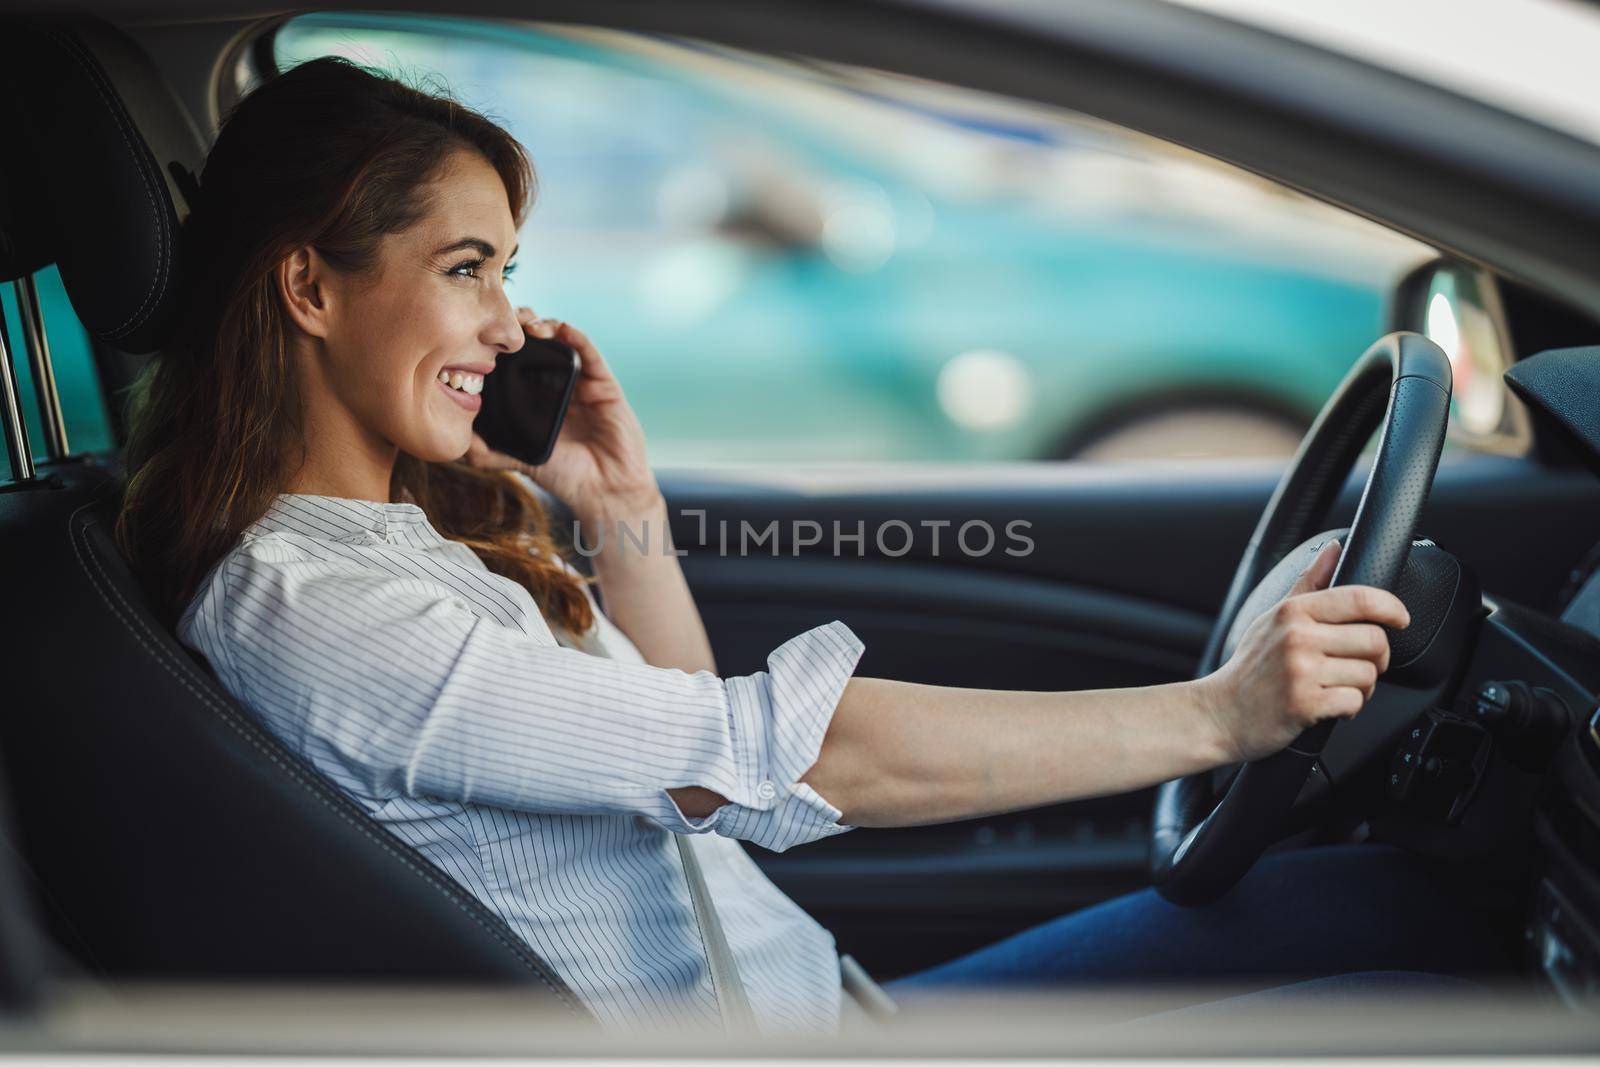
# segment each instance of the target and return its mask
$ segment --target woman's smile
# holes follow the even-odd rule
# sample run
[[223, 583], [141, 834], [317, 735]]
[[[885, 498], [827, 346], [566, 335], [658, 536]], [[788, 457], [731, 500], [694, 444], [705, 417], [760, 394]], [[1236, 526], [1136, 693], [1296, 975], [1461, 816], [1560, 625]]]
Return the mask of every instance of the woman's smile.
[[442, 368], [439, 373], [436, 380], [440, 388], [450, 396], [453, 401], [469, 411], [476, 412], [481, 408], [482, 402], [480, 394], [484, 383], [484, 373], [458, 368]]

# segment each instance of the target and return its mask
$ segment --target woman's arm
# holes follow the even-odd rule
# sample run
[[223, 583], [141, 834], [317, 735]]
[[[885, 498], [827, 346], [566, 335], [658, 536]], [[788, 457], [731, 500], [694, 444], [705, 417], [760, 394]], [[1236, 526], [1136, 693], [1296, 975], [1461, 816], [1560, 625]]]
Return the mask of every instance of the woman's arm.
[[[608, 616], [629, 638], [650, 665], [676, 668], [691, 673], [701, 669], [717, 673], [713, 653], [700, 615], [676, 556], [666, 550], [668, 510], [658, 490], [648, 502], [582, 521], [587, 528], [582, 536], [582, 544], [592, 547], [602, 535], [602, 547], [591, 560]], [[634, 540], [624, 540], [621, 530], [627, 530]]]
[[1192, 681], [1137, 688], [1063, 692], [1032, 692], [941, 687], [870, 678], [853, 678], [846, 686], [818, 760], [802, 779], [843, 812], [840, 822], [851, 825], [892, 826], [942, 822], [1135, 789], [1228, 762], [1223, 739], [1201, 707], [1199, 690]]
[[[1093, 691], [1039, 692], [948, 687], [855, 676], [844, 687], [817, 760], [801, 779], [842, 812], [839, 822], [857, 827], [932, 824], [1128, 790], [1227, 763], [1222, 737], [1200, 705], [1200, 691], [1193, 682]], [[673, 800], [692, 818], [708, 816], [724, 799], [703, 788], [672, 789]]]
[[[801, 779], [842, 812], [842, 824], [886, 827], [941, 822], [1132, 790], [1238, 760], [1251, 760], [1278, 750], [1319, 719], [1352, 716], [1364, 705], [1389, 658], [1387, 637], [1377, 623], [1404, 628], [1410, 618], [1394, 594], [1363, 585], [1324, 589], [1338, 558], [1336, 541], [1325, 547], [1288, 596], [1249, 628], [1226, 666], [1204, 679], [1148, 687], [1070, 692], [1035, 692], [943, 687], [856, 676], [845, 685], [816, 762]], [[722, 799], [705, 789], [674, 790], [674, 800], [693, 817], [714, 811]]]
[[546, 464], [536, 467], [492, 450], [476, 434], [465, 459], [483, 469], [520, 470], [568, 505], [580, 523], [584, 548], [599, 547], [592, 561], [608, 617], [629, 637], [649, 665], [692, 672], [716, 669], [708, 638], [677, 559], [665, 550], [667, 510], [647, 459], [643, 430], [604, 358], [588, 336], [569, 323], [537, 317], [530, 308], [517, 309], [524, 331], [535, 337], [556, 339], [575, 347], [581, 358], [581, 374], [554, 450]]

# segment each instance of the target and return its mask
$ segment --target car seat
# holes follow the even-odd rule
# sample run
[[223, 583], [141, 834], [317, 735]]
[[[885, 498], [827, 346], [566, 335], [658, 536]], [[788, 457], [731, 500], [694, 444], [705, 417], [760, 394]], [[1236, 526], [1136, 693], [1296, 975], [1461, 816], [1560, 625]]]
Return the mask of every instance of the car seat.
[[[286, 749], [215, 681], [204, 664], [159, 624], [111, 539], [121, 474], [114, 454], [41, 462], [36, 479], [9, 482], [0, 493], [0, 566], [8, 609], [0, 750], [20, 850], [51, 935], [91, 974], [112, 978], [473, 982], [523, 986], [563, 1014], [593, 1017], [554, 971], [496, 915]], [[105, 351], [124, 356], [158, 350], [173, 321], [183, 266], [175, 238], [185, 169], [192, 174], [203, 155], [194, 127], [148, 57], [119, 29], [98, 20], [38, 18], [0, 20], [0, 106], [12, 149], [0, 159], [0, 283], [56, 262], [79, 318]], [[20, 362], [26, 338], [10, 337], [9, 357]]]

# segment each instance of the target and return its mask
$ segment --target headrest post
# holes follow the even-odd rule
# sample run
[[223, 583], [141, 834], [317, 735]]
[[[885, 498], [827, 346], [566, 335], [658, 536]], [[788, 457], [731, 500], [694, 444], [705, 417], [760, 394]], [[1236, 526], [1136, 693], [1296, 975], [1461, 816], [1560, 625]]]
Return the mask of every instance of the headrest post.
[[68, 456], [70, 450], [61, 403], [45, 328], [35, 275], [29, 273], [14, 281], [14, 285], [39, 407], [40, 420], [44, 430], [47, 455], [53, 460]]
[[3, 315], [0, 315], [0, 424], [5, 436], [13, 477], [17, 483], [33, 482], [35, 478], [32, 454], [19, 400], [19, 390], [12, 361], [11, 350]]

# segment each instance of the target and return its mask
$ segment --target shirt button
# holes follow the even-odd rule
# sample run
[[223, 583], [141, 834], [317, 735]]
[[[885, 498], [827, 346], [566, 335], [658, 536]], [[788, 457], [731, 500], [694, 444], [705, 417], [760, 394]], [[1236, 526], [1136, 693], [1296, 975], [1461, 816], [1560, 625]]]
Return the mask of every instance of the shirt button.
[[763, 780], [758, 786], [756, 790], [757, 796], [764, 800], [773, 800], [777, 795], [777, 789], [774, 783], [769, 780]]

